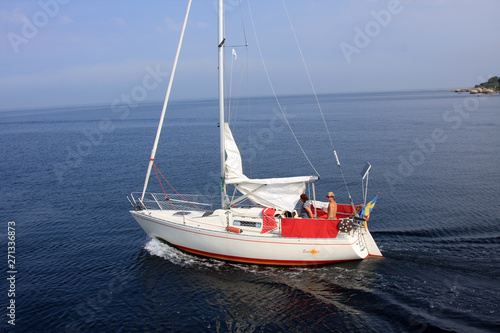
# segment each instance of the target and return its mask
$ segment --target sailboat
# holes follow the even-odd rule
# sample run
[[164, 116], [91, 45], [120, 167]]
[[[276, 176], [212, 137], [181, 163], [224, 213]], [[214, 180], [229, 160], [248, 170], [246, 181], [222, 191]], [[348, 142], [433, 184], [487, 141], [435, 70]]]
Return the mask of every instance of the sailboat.
[[[366, 222], [374, 200], [360, 209], [352, 201], [348, 204], [338, 204], [337, 214], [334, 219], [326, 219], [325, 203], [313, 200], [311, 208], [314, 212], [314, 218], [302, 218], [298, 216], [296, 206], [307, 185], [314, 191], [314, 184], [319, 176], [304, 176], [281, 178], [253, 179], [246, 176], [243, 171], [241, 154], [232, 134], [229, 124], [225, 121], [224, 84], [224, 0], [218, 0], [218, 49], [220, 164], [220, 207], [213, 209], [213, 203], [203, 201], [202, 196], [186, 195], [178, 193], [147, 193], [148, 181], [153, 169], [160, 180], [161, 173], [154, 162], [166, 108], [191, 4], [190, 0], [187, 11], [161, 116], [146, 175], [143, 191], [131, 193], [129, 200], [134, 209], [129, 211], [148, 235], [181, 250], [197, 255], [235, 262], [268, 265], [318, 265], [364, 259], [371, 256], [383, 257], [368, 228]], [[227, 190], [228, 185], [234, 186], [241, 195], [237, 197], [228, 195]], [[367, 179], [370, 166], [365, 169], [363, 179]], [[334, 149], [338, 165], [338, 158]]]

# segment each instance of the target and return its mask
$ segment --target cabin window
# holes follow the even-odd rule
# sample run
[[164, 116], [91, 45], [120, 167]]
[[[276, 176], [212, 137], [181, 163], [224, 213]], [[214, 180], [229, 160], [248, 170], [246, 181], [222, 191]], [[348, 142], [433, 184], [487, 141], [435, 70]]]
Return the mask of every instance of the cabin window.
[[233, 223], [234, 227], [235, 226], [252, 227], [259, 228], [263, 225], [262, 224], [261, 222], [248, 221], [234, 220]]

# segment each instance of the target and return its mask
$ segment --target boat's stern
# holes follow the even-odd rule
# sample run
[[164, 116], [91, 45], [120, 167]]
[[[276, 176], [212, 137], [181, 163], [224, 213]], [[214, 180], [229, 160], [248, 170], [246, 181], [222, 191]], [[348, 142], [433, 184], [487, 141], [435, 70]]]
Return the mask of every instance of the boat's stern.
[[362, 226], [362, 236], [369, 254], [369, 256], [374, 257], [383, 257], [382, 253], [381, 252], [373, 238], [371, 234], [366, 226]]

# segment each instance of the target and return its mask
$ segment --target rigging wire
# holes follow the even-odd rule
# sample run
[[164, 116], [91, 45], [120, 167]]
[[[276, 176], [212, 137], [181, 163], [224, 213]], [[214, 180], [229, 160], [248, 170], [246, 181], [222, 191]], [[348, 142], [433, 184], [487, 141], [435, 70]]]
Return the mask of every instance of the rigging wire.
[[[245, 63], [241, 70], [240, 77], [239, 89], [238, 96], [242, 96], [241, 95], [241, 88], [244, 75], [243, 74], [243, 73], [246, 68], [247, 88], [247, 97], [248, 95], [248, 44], [245, 26], [243, 18], [244, 18], [242, 9], [241, 0], [238, 1], [240, 11], [240, 15], [241, 19], [242, 29], [244, 40], [244, 45], [240, 46], [245, 48]], [[235, 103], [236, 103], [236, 110], [234, 116], [235, 119], [236, 117], [236, 113], [238, 109], [239, 99], [239, 97], [238, 98]]]
[[[224, 45], [225, 48], [228, 47], [232, 48], [231, 57], [231, 62], [230, 79], [228, 85], [227, 72], [226, 70], [225, 78], [226, 86], [229, 86], [228, 110], [227, 115], [227, 122], [232, 126], [231, 131], [236, 134], [235, 128], [237, 115], [239, 108], [242, 87], [243, 85], [243, 78], [246, 78], [247, 113], [247, 119], [250, 119], [250, 99], [248, 89], [249, 85], [248, 66], [248, 43], [241, 0], [238, 1], [238, 2], [242, 27], [241, 27], [243, 35], [244, 43], [237, 45]], [[244, 63], [241, 67], [240, 78], [238, 86], [238, 90], [237, 97], [233, 99], [232, 95], [234, 66], [233, 65], [237, 58], [237, 54], [234, 48], [245, 48]], [[250, 120], [247, 121], [248, 127], [248, 146], [251, 147], [251, 143]], [[251, 175], [251, 157], [249, 160], [250, 165], [249, 169], [250, 169], [249, 175]]]
[[323, 123], [325, 127], [334, 155], [338, 166], [351, 203], [353, 205], [353, 201], [340, 163], [331, 135], [326, 122], [322, 108], [320, 103], [309, 71], [299, 42], [290, 16], [288, 11], [284, 0], [282, 0], [283, 6], [287, 16], [291, 29], [299, 51], [309, 82], [313, 91], [313, 93], [321, 115]]
[[[227, 119], [228, 123], [230, 123], [236, 119], [236, 114], [238, 110], [239, 99], [241, 88], [241, 84], [243, 75], [240, 76], [240, 79], [238, 97], [232, 102], [232, 92], [233, 70], [233, 66], [237, 56], [236, 52], [233, 50], [236, 48], [244, 47], [247, 55], [248, 40], [247, 39], [245, 26], [243, 18], [243, 13], [242, 9], [241, 0], [238, 1], [240, 11], [240, 15], [242, 27], [242, 31], [244, 39], [244, 44], [240, 45], [224, 45], [224, 48], [231, 47], [233, 51], [232, 50], [231, 54], [230, 75], [229, 84], [227, 84], [227, 76], [225, 79], [226, 84], [229, 88], [228, 108]], [[247, 57], [245, 57], [246, 61], [245, 64], [247, 64]], [[243, 73], [244, 68], [240, 69]], [[224, 25], [224, 34], [226, 28]]]
[[[241, 0], [238, 1], [239, 6], [242, 28], [245, 44], [245, 64], [244, 68], [246, 71], [245, 79], [246, 77], [246, 87], [247, 93], [246, 91], [247, 101], [247, 115], [248, 137], [248, 146], [250, 150], [251, 144], [250, 120], [250, 103], [249, 90], [248, 92], [249, 87], [249, 83], [248, 60], [248, 42], [246, 33], [245, 24], [243, 18], [244, 18], [242, 5]], [[252, 177], [252, 158], [248, 158], [249, 168], [249, 176]], [[242, 70], [243, 73], [243, 67]]]
[[[244, 76], [246, 79], [246, 85], [247, 107], [247, 115], [248, 137], [248, 146], [250, 150], [251, 144], [250, 118], [250, 106], [249, 85], [249, 81], [248, 50], [248, 42], [247, 37], [244, 20], [243, 10], [241, 0], [239, 0], [239, 4], [240, 14], [242, 26], [242, 31], [244, 36], [245, 46], [245, 64], [244, 69], [246, 70], [246, 74]], [[248, 174], [251, 178], [252, 174], [252, 158], [248, 158], [249, 168], [249, 172]], [[242, 71], [243, 73], [243, 68]], [[242, 77], [243, 79], [243, 74]]]
[[231, 119], [232, 110], [231, 105], [232, 107], [231, 99], [232, 101], [232, 89], [233, 71], [233, 67], [235, 59], [233, 56], [234, 52], [233, 54], [231, 54], [230, 74], [229, 82], [228, 87], [229, 85], [228, 107], [228, 122], [230, 118]]
[[[232, 130], [234, 130], [234, 124], [236, 123], [237, 113], [239, 109], [239, 105], [241, 93], [242, 82], [244, 75], [245, 68], [248, 75], [248, 59], [247, 45], [244, 45], [245, 49], [245, 59], [244, 64], [241, 68], [240, 78], [239, 82], [238, 87], [237, 97], [233, 100], [231, 91], [232, 91], [233, 66], [233, 62], [235, 61], [237, 56], [236, 52], [232, 53], [231, 70], [230, 78], [229, 97], [228, 103], [229, 105], [228, 120], [227, 118], [228, 123], [233, 124]], [[247, 91], [248, 89], [248, 80], [247, 81]], [[227, 82], [227, 78], [225, 81]], [[248, 97], [248, 90], [247, 95]]]
[[[250, 118], [250, 104], [249, 87], [248, 56], [248, 48], [245, 48], [246, 76], [246, 86], [247, 94], [246, 92], [247, 98], [247, 124], [248, 130], [247, 128], [248, 134], [248, 149], [250, 153], [251, 151], [251, 139]], [[248, 174], [251, 178], [253, 174], [252, 171], [252, 164], [253, 158], [249, 158], [248, 160], [249, 166], [249, 172]]]
[[160, 185], [165, 195], [167, 200], [171, 203], [175, 210], [177, 211], [177, 210], [171, 201], [162, 184], [161, 180], [159, 176], [160, 175], [175, 193], [181, 197], [182, 199], [195, 208], [202, 211], [207, 211], [192, 203], [188, 200], [174, 188], [161, 172], [157, 166], [154, 162], [153, 167], [155, 172], [158, 179]]
[[170, 199], [164, 188], [160, 178], [158, 174], [159, 170], [157, 168], [155, 164], [153, 164], [153, 167], [158, 180], [161, 187], [165, 195], [165, 197], [171, 205], [172, 205], [173, 209], [177, 211], [177, 210], [173, 203]]
[[150, 162], [149, 162], [143, 189], [141, 197], [141, 201], [143, 200], [148, 184], [151, 171], [155, 157], [157, 148], [163, 125], [164, 119], [168, 104], [174, 77], [176, 70], [180, 52], [189, 15], [191, 6], [192, 0], [189, 0], [186, 12], [176, 53], [174, 60], [173, 66], [166, 94], [163, 105], [155, 139], [151, 153]]
[[270, 86], [279, 109], [283, 116], [285, 121], [299, 147], [312, 168], [318, 177], [321, 178], [318, 172], [307, 155], [294, 132], [290, 124], [282, 107], [270, 78], [263, 56], [260, 45], [257, 35], [254, 21], [252, 12], [250, 6], [250, 1], [248, 1], [248, 7], [251, 21], [256, 41], [256, 45], [259, 52], [260, 56], [268, 82]]

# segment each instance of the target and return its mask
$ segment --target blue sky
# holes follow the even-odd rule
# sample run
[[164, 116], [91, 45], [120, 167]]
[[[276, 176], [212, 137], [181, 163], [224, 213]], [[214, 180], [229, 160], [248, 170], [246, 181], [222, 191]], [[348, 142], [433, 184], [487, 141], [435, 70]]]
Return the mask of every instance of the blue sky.
[[[97, 104], [111, 104], [122, 96], [133, 94], [141, 101], [160, 101], [164, 96], [175, 52], [188, 0], [152, 0], [144, 1], [108, 0], [104, 1], [80, 0], [2, 0], [0, 8], [0, 110], [8, 109]], [[499, 0], [362, 0], [357, 1], [285, 0], [286, 7], [291, 18], [314, 84], [318, 93], [359, 92], [458, 88], [471, 86], [500, 73], [500, 35], [498, 27]], [[215, 0], [194, 0], [171, 97], [175, 100], [217, 98], [217, 49]], [[269, 74], [278, 95], [305, 94], [312, 92], [281, 0], [252, 0], [251, 7], [256, 31]], [[227, 23], [226, 27], [227, 45], [239, 45], [245, 42], [241, 19], [242, 12], [248, 48], [235, 48], [238, 56], [232, 64], [233, 75], [228, 74], [228, 80], [233, 82], [232, 94], [263, 96], [272, 94], [264, 75], [246, 0], [242, 0], [242, 11], [236, 0], [226, 0]], [[248, 70], [249, 80], [239, 77]]]

